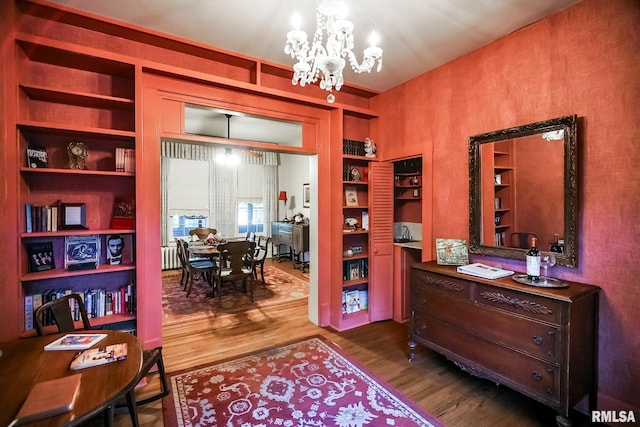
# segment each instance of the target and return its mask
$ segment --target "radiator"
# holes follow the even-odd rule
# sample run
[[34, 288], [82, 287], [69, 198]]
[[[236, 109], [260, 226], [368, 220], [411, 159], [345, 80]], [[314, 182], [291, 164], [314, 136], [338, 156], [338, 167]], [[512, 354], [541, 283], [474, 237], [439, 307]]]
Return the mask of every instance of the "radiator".
[[162, 265], [162, 270], [167, 270], [176, 269], [180, 268], [180, 264], [177, 253], [177, 248], [174, 246], [167, 247], [161, 247]]

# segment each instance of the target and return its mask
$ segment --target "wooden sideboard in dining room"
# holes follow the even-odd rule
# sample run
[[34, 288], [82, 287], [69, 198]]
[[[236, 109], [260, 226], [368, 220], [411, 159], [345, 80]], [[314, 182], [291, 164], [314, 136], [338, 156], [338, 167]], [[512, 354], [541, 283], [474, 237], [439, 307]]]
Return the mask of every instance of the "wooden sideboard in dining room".
[[280, 262], [286, 258], [292, 260], [294, 267], [304, 271], [310, 265], [305, 258], [305, 253], [309, 251], [309, 224], [296, 224], [280, 221], [271, 223], [272, 241], [272, 257]]

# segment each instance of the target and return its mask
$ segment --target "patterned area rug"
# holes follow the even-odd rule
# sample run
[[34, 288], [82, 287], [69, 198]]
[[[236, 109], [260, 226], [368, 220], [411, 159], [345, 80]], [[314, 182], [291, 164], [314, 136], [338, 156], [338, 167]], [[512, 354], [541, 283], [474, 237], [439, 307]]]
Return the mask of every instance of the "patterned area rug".
[[309, 283], [272, 266], [265, 266], [265, 279], [266, 285], [259, 280], [254, 282], [254, 302], [251, 303], [249, 294], [235, 291], [229, 286], [223, 286], [222, 308], [220, 308], [218, 297], [212, 298], [212, 288], [203, 280], [194, 281], [193, 289], [188, 299], [180, 284], [180, 270], [163, 273], [162, 288], [163, 324], [167, 325], [235, 313], [249, 309], [269, 306], [307, 298], [309, 294]]
[[289, 427], [309, 427], [332, 426], [342, 427], [393, 426], [401, 427], [422, 426], [441, 427], [441, 423], [353, 361], [335, 345], [318, 336], [290, 344], [263, 350], [234, 359], [169, 375], [173, 393], [163, 400], [164, 425], [170, 427], [216, 426], [263, 427], [271, 425]]

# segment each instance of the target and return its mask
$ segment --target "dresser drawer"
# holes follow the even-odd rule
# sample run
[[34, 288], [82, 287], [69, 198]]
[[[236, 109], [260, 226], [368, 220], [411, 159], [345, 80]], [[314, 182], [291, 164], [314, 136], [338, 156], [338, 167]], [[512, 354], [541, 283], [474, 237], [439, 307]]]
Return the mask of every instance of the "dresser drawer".
[[432, 317], [457, 327], [468, 333], [520, 350], [553, 363], [561, 362], [559, 329], [544, 323], [509, 314], [468, 301], [452, 298], [440, 292], [428, 289], [423, 296], [425, 303], [414, 311], [419, 315], [428, 313]]
[[[534, 395], [551, 403], [558, 403], [560, 392], [560, 369], [553, 365], [470, 334], [456, 327], [427, 316], [422, 317], [416, 316], [414, 323], [415, 327], [413, 331], [418, 340], [430, 346], [434, 345], [446, 349], [443, 354], [461, 364], [463, 369], [476, 376], [487, 378], [510, 386], [530, 395]], [[473, 361], [474, 366], [466, 366], [464, 360], [456, 359], [456, 355], [464, 359]]]
[[475, 301], [479, 304], [508, 311], [516, 314], [556, 324], [561, 325], [563, 304], [558, 301], [521, 292], [501, 287], [500, 288], [478, 283], [476, 286]]
[[418, 306], [424, 302], [420, 296], [425, 289], [437, 289], [453, 297], [469, 299], [469, 283], [466, 281], [417, 269], [411, 269], [411, 282], [410, 282], [412, 298], [412, 306]]
[[293, 242], [293, 236], [291, 232], [284, 231], [280, 230], [278, 242], [280, 244], [292, 246]]

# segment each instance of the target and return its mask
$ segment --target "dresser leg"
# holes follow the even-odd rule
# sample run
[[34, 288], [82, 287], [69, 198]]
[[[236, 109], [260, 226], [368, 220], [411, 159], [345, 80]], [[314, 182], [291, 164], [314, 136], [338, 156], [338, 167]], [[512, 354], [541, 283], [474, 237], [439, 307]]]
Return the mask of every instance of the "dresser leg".
[[409, 342], [408, 347], [409, 345], [409, 361], [412, 362], [414, 361], [416, 346], [417, 348], [416, 342], [410, 339]]
[[574, 425], [571, 419], [560, 414], [556, 416], [556, 422], [558, 427], [571, 427]]

